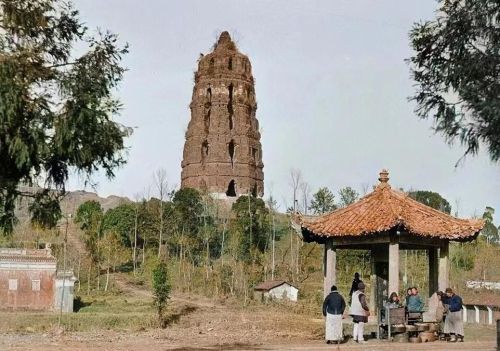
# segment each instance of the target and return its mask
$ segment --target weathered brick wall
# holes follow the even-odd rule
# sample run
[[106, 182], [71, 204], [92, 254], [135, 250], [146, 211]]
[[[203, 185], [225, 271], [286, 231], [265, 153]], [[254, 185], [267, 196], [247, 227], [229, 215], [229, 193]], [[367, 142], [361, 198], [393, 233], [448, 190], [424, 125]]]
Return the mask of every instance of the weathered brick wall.
[[[52, 310], [54, 302], [54, 286], [55, 268], [53, 272], [42, 270], [0, 270], [0, 308], [5, 309], [22, 309], [45, 310]], [[17, 290], [9, 290], [9, 280], [17, 280]], [[40, 281], [39, 290], [36, 290], [36, 282], [33, 287], [33, 281]]]
[[257, 105], [255, 97], [254, 82], [251, 72], [251, 65], [248, 57], [239, 52], [227, 32], [223, 31], [213, 52], [200, 58], [191, 102], [191, 117], [186, 134], [182, 165], [181, 186], [202, 190], [206, 189], [210, 193], [226, 193], [231, 182], [235, 183], [236, 196], [250, 192], [262, 196], [264, 191], [263, 186], [263, 168], [259, 126], [256, 116]]

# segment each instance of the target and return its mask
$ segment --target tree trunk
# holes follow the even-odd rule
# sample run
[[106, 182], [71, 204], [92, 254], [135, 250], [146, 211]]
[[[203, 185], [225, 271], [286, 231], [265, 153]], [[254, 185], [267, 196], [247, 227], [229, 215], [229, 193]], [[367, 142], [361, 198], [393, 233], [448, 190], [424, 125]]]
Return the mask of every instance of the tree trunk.
[[80, 274], [81, 262], [81, 257], [79, 254], [78, 261], [77, 277], [78, 281], [78, 290], [76, 291], [80, 292], [81, 286]]
[[100, 289], [100, 267], [99, 263], [96, 264], [97, 278], [97, 291], [101, 290]]
[[145, 259], [145, 254], [146, 240], [143, 241], [142, 256], [142, 267], [144, 267]]
[[107, 292], [108, 290], [109, 279], [110, 273], [110, 266], [108, 263], [106, 278], [105, 288], [104, 291]]
[[134, 224], [134, 238], [133, 257], [133, 270], [135, 276], [136, 274], [136, 257], [137, 241], [138, 213], [137, 205], [136, 203], [136, 208]]
[[87, 295], [90, 295], [90, 291], [91, 277], [92, 260], [92, 258], [90, 258], [88, 273], [87, 282]]
[[162, 244], [163, 236], [163, 204], [162, 193], [160, 196], [160, 221], [159, 236], [158, 255], [159, 260], [161, 257]]

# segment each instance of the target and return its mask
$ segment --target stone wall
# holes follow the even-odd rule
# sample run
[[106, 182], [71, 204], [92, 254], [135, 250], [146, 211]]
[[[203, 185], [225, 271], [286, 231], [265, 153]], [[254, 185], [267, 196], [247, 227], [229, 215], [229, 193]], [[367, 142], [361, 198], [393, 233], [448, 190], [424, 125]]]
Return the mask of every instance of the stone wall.
[[182, 165], [181, 186], [194, 188], [211, 193], [225, 193], [229, 196], [237, 196], [249, 193], [259, 196], [263, 196], [263, 174], [262, 151], [260, 140], [259, 124], [256, 117], [257, 106], [254, 87], [254, 80], [251, 73], [251, 65], [248, 57], [239, 52], [227, 32], [223, 32], [212, 52], [200, 58], [195, 76], [195, 84], [190, 105], [191, 117], [186, 134]]

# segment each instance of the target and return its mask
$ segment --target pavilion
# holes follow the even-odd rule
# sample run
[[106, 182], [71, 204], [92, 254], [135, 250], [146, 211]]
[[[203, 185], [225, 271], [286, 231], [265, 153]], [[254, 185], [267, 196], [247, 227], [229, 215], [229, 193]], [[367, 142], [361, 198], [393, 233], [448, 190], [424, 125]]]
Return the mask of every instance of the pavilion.
[[324, 294], [327, 295], [332, 284], [336, 284], [336, 249], [354, 249], [371, 250], [371, 279], [370, 310], [375, 311], [380, 307], [390, 292], [400, 292], [400, 267], [399, 250], [426, 250], [429, 263], [428, 277], [430, 294], [438, 290], [444, 291], [449, 285], [449, 241], [464, 242], [474, 240], [484, 226], [484, 221], [479, 219], [460, 219], [449, 215], [418, 202], [403, 192], [392, 189], [389, 183], [388, 171], [384, 170], [380, 174], [379, 183], [373, 191], [349, 206], [317, 217], [298, 217], [296, 221], [305, 242], [316, 242], [324, 245], [324, 258], [323, 262], [324, 278]]

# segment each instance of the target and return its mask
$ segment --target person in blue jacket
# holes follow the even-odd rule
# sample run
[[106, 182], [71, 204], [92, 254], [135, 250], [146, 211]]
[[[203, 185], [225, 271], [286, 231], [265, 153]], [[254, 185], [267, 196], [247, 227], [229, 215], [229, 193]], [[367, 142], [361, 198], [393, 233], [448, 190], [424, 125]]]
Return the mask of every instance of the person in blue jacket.
[[424, 304], [421, 299], [418, 293], [418, 289], [416, 287], [412, 287], [412, 294], [408, 297], [407, 302], [407, 310], [410, 312], [422, 312]]
[[323, 316], [326, 317], [325, 326], [326, 324], [325, 339], [328, 345], [331, 342], [336, 341], [339, 343], [343, 341], [343, 331], [342, 320], [346, 305], [344, 298], [340, 294], [337, 289], [336, 285], [332, 285], [330, 294], [325, 298], [323, 305]]
[[448, 313], [445, 320], [444, 331], [445, 335], [449, 333], [450, 337], [448, 341], [453, 342], [459, 341], [462, 342], [464, 341], [464, 332], [462, 314], [462, 309], [463, 305], [462, 298], [454, 293], [450, 287], [445, 290], [446, 298], [447, 296], [446, 302], [448, 306]]

